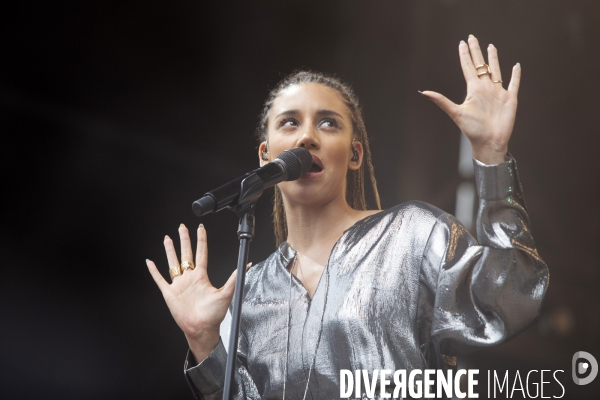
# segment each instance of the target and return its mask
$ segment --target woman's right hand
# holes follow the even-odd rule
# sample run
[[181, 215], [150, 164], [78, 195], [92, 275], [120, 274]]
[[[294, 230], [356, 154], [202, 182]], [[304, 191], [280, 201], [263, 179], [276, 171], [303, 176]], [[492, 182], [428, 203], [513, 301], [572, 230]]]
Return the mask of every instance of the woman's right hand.
[[[194, 270], [187, 269], [179, 276], [175, 276], [171, 285], [163, 278], [153, 261], [147, 260], [148, 269], [162, 293], [165, 300], [174, 319], [185, 335], [191, 350], [198, 362], [204, 360], [219, 343], [219, 327], [226, 314], [234, 293], [236, 272], [234, 271], [224, 286], [217, 290], [211, 283], [207, 274], [207, 248], [206, 231], [201, 223], [197, 231], [197, 250]], [[178, 229], [181, 243], [181, 260], [190, 262], [193, 260], [193, 255], [189, 231], [182, 223]], [[164, 245], [170, 268], [178, 268], [180, 264], [171, 237], [165, 236]]]

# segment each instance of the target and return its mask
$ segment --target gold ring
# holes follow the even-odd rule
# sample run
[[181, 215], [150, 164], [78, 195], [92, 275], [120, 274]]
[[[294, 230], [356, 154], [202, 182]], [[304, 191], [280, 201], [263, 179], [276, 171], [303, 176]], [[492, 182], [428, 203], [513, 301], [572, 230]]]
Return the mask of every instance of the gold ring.
[[185, 261], [181, 263], [181, 267], [182, 273], [189, 269], [194, 271], [195, 267], [193, 263], [194, 262]]
[[489, 74], [491, 77], [492, 72], [489, 66], [490, 65], [485, 64], [481, 64], [483, 65], [475, 66], [476, 70], [480, 68], [486, 68], [486, 71], [477, 74], [478, 77], [484, 75]]
[[177, 267], [169, 269], [169, 273], [172, 281], [174, 280], [174, 278], [182, 274], [181, 268], [182, 267], [178, 266]]
[[502, 80], [499, 80], [495, 81], [491, 81], [494, 83], [503, 83], [503, 81]]

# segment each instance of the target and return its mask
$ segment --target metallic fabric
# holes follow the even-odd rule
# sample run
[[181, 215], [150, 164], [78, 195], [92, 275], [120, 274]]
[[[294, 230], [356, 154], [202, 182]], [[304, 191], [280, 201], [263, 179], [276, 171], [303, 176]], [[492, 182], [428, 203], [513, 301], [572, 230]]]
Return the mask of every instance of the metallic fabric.
[[[514, 158], [504, 163], [490, 166], [474, 161], [479, 200], [477, 223], [477, 240], [452, 216], [426, 203], [415, 201], [402, 204], [359, 221], [345, 232], [333, 248], [326, 268], [312, 299], [296, 276], [290, 280], [289, 267], [296, 253], [286, 242], [265, 261], [251, 268], [247, 275], [239, 347], [235, 399], [282, 399], [284, 383], [287, 399], [302, 399], [308, 376], [311, 370], [307, 399], [334, 399], [340, 396], [340, 370], [406, 369], [451, 368], [457, 356], [502, 343], [525, 328], [538, 314], [549, 280], [547, 267], [537, 253], [531, 234]], [[225, 368], [226, 352], [222, 342], [198, 366], [189, 352], [185, 366], [186, 377], [196, 398], [221, 399]]]

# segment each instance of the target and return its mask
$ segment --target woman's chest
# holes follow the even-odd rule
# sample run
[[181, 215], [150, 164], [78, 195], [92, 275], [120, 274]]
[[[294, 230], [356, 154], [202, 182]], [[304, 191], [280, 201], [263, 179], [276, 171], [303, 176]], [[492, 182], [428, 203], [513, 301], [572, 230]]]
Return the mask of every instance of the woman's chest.
[[327, 361], [331, 369], [348, 368], [354, 365], [380, 365], [392, 362], [400, 347], [415, 342], [416, 321], [418, 313], [419, 277], [419, 261], [411, 256], [391, 258], [364, 254], [358, 259], [349, 253], [344, 258], [332, 259], [322, 275], [312, 300], [301, 283], [294, 277], [285, 281], [265, 283], [270, 288], [258, 291], [261, 295], [253, 297], [251, 292], [245, 302], [242, 328], [248, 347], [248, 365], [263, 365], [267, 368], [309, 370], [313, 364]]

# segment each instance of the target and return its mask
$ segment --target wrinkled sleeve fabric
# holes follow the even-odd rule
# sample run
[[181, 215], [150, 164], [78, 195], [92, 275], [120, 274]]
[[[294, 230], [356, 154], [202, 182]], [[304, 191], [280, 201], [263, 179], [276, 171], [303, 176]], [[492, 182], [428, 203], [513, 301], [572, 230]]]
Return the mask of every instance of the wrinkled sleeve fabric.
[[431, 339], [438, 361], [467, 354], [476, 349], [489, 347], [503, 342], [526, 328], [537, 316], [548, 285], [549, 277], [547, 266], [538, 254], [530, 230], [529, 220], [518, 177], [516, 161], [510, 156], [507, 161], [496, 165], [485, 165], [474, 159], [475, 178], [479, 200], [477, 219], [477, 240], [451, 215], [444, 213], [439, 215], [429, 237], [424, 253], [423, 273], [434, 296], [434, 304], [431, 325]]
[[[219, 343], [207, 358], [197, 365], [193, 355], [189, 349], [184, 366], [184, 371], [186, 379], [195, 398], [198, 399], [221, 400], [223, 396], [223, 388], [224, 384], [227, 359], [227, 353], [221, 339]], [[247, 370], [246, 363], [245, 350], [246, 342], [243, 335], [240, 335], [236, 365], [236, 371], [232, 389], [233, 399], [261, 399], [250, 375]], [[192, 367], [188, 366], [196, 365]]]

